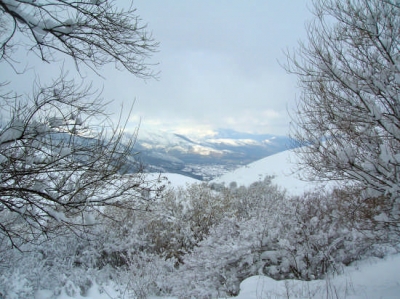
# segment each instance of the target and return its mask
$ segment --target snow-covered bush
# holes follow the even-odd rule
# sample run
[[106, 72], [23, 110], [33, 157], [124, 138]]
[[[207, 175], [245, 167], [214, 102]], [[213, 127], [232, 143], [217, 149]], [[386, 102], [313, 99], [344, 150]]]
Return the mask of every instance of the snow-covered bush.
[[[161, 294], [170, 288], [169, 277], [176, 261], [172, 259], [167, 260], [159, 255], [149, 254], [139, 248], [132, 242], [127, 242], [119, 235], [113, 235], [109, 227], [105, 225], [97, 225], [79, 235], [71, 231], [50, 240], [45, 241], [41, 244], [26, 244], [21, 248], [22, 252], [15, 250], [8, 250], [4, 252], [0, 269], [0, 293], [6, 298], [34, 298], [34, 293], [40, 290], [49, 290], [56, 296], [63, 293], [70, 297], [85, 296], [92, 286], [100, 287], [112, 283], [117, 292], [128, 298], [145, 298], [150, 294]], [[134, 230], [131, 235], [126, 234], [133, 239]]]
[[358, 213], [354, 202], [360, 201], [360, 191], [356, 187], [326, 191], [318, 190], [298, 196], [289, 196], [267, 180], [253, 183], [250, 187], [229, 188], [219, 191], [231, 201], [231, 212], [211, 227], [206, 237], [197, 244], [192, 251], [183, 256], [183, 263], [178, 270], [179, 283], [174, 286], [173, 293], [181, 297], [211, 298], [235, 295], [242, 280], [252, 275], [263, 274], [279, 280], [291, 278], [305, 280], [323, 278], [329, 273], [340, 273], [343, 267], [358, 259], [368, 256], [383, 256], [389, 252], [398, 249], [399, 239], [394, 240], [389, 230], [376, 231], [369, 221], [375, 217], [355, 217], [353, 211]]
[[174, 286], [173, 293], [181, 297], [210, 298], [237, 295], [239, 291], [239, 285], [242, 280], [261, 271], [263, 265], [260, 256], [263, 246], [263, 238], [269, 228], [268, 223], [273, 223], [275, 209], [279, 210], [281, 203], [285, 201], [285, 194], [270, 182], [270, 177], [263, 181], [257, 182], [248, 187], [230, 188], [220, 189], [223, 198], [231, 203], [225, 208], [230, 208], [220, 220], [210, 227], [208, 235], [189, 253], [183, 256], [183, 263], [178, 270], [179, 281], [184, 282]]
[[390, 239], [387, 230], [378, 230], [373, 226], [364, 224], [369, 221], [362, 217], [354, 218], [354, 213], [359, 207], [353, 204], [358, 201], [359, 191], [357, 187], [350, 187], [346, 189], [326, 191], [320, 190], [303, 194], [302, 196], [287, 198], [275, 213], [276, 217], [274, 221], [267, 223], [268, 231], [263, 240], [263, 245], [267, 250], [262, 253], [261, 257], [265, 262], [263, 266], [263, 273], [275, 279], [294, 278], [308, 280], [324, 277], [327, 272], [340, 272], [342, 267], [352, 262], [368, 255], [381, 256], [386, 252], [394, 248], [392, 245], [398, 244], [399, 239]]
[[15, 250], [7, 250], [7, 259], [2, 262], [0, 269], [0, 292], [7, 298], [11, 298], [19, 294], [21, 298], [34, 298], [33, 295], [37, 290], [44, 289], [52, 290], [56, 294], [63, 292], [72, 296], [79, 294], [84, 295], [92, 284], [92, 279], [94, 279], [94, 262], [96, 258], [96, 250], [91, 245], [89, 241], [70, 233], [66, 233], [63, 235], [38, 245], [27, 244], [20, 248], [23, 252]]
[[121, 222], [121, 226], [114, 226], [110, 232], [112, 234], [117, 235], [124, 239], [124, 243], [139, 249], [149, 252], [161, 255], [167, 258], [175, 258], [179, 260], [185, 253], [189, 252], [202, 240], [208, 235], [211, 227], [221, 221], [221, 219], [227, 215], [233, 215], [230, 198], [222, 196], [222, 194], [213, 191], [205, 184], [193, 184], [184, 188], [171, 189], [165, 192], [161, 198], [154, 202], [150, 206], [134, 211], [127, 211], [125, 215], [119, 215], [125, 220]]
[[[399, 240], [383, 225], [376, 230], [375, 218], [380, 216], [383, 201], [364, 203], [361, 190], [356, 187], [329, 191], [317, 191], [294, 197], [272, 184], [268, 177], [247, 187], [222, 188], [217, 192], [203, 183], [166, 191], [165, 196], [151, 203], [133, 204], [138, 210], [131, 209], [123, 210], [109, 207], [95, 217], [97, 225], [86, 227], [79, 236], [70, 231], [40, 245], [24, 244], [24, 254], [17, 251], [4, 251], [0, 272], [0, 291], [6, 298], [18, 296], [29, 297], [38, 289], [49, 289], [55, 294], [79, 295], [84, 296], [91, 286], [100, 286], [112, 283], [117, 293], [130, 298], [145, 298], [150, 295], [173, 295], [182, 298], [210, 298], [236, 295], [239, 291], [240, 282], [253, 275], [265, 274], [275, 279], [292, 278], [306, 280], [322, 278], [328, 273], [338, 272], [344, 266], [365, 256], [383, 256], [390, 250], [395, 250]], [[20, 283], [14, 282], [17, 276]]]
[[120, 269], [116, 271], [113, 280], [122, 298], [143, 299], [148, 298], [149, 295], [156, 295], [160, 296], [169, 294], [171, 291], [171, 282], [173, 281], [175, 268], [174, 269], [175, 259], [164, 259], [158, 255], [145, 253], [146, 252], [131, 252], [126, 257], [128, 267]]
[[177, 275], [181, 283], [175, 285], [173, 290], [175, 295], [182, 297], [203, 298], [213, 298], [237, 295], [239, 291], [239, 285], [242, 280], [257, 273], [260, 266], [257, 262], [257, 257], [262, 238], [264, 228], [260, 224], [256, 218], [244, 221], [239, 221], [235, 218], [224, 218], [220, 223], [212, 228], [208, 237], [199, 243], [197, 247], [183, 258], [183, 264], [179, 269]]

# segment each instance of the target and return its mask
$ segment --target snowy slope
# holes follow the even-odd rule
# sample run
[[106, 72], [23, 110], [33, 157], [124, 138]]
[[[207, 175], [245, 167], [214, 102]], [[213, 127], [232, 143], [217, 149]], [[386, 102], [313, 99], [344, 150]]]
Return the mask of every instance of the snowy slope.
[[141, 130], [138, 136], [138, 143], [143, 149], [152, 150], [162, 150], [166, 152], [174, 151], [184, 153], [189, 153], [201, 155], [219, 155], [224, 154], [224, 151], [215, 149], [191, 140], [183, 135], [175, 134], [171, 132]]
[[265, 276], [254, 276], [242, 281], [240, 295], [234, 298], [241, 299], [248, 299], [271, 298], [277, 299], [290, 298], [313, 298], [317, 299], [322, 298], [371, 299], [377, 298], [394, 299], [400, 298], [400, 277], [399, 273], [400, 265], [400, 255], [394, 255], [381, 260], [368, 260], [359, 262], [355, 265], [346, 268], [344, 274], [326, 280], [304, 281], [289, 280], [277, 281]]
[[184, 187], [189, 184], [197, 183], [201, 183], [202, 182], [198, 180], [190, 177], [178, 174], [172, 173], [161, 173], [163, 174], [157, 173], [150, 173], [146, 175], [148, 176], [146, 177], [150, 180], [158, 179], [156, 178], [160, 177], [164, 180], [165, 178], [165, 180], [164, 184], [167, 186], [172, 188], [177, 187]]
[[270, 175], [275, 176], [273, 183], [287, 189], [290, 194], [300, 194], [305, 191], [326, 186], [326, 184], [321, 184], [314, 182], [308, 182], [301, 180], [296, 172], [296, 155], [290, 150], [289, 150], [269, 156], [240, 168], [239, 168], [232, 172], [225, 174], [218, 178], [213, 180], [214, 183], [224, 183], [228, 186], [230, 182], [235, 182], [239, 185], [249, 186], [252, 183], [264, 179], [265, 176]]

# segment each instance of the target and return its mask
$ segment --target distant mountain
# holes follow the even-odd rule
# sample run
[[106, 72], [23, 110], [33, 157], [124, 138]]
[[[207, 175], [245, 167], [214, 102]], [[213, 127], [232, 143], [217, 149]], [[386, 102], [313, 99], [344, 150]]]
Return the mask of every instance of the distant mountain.
[[252, 134], [223, 129], [225, 130], [219, 130], [212, 136], [199, 136], [193, 135], [187, 136], [173, 132], [140, 130], [138, 136], [134, 150], [140, 153], [138, 157], [147, 167], [148, 171], [154, 171], [176, 173], [186, 175], [198, 179], [209, 180], [217, 175], [279, 152], [284, 151], [293, 147], [293, 143], [289, 137], [264, 134]]
[[[229, 130], [220, 130], [211, 136], [192, 135], [188, 136], [172, 132], [140, 130], [131, 155], [128, 160], [124, 168], [125, 172], [137, 172], [141, 163], [147, 172], [174, 173], [191, 177], [198, 180], [210, 180], [234, 169], [266, 157], [286, 150], [292, 148], [294, 144], [289, 137], [264, 134], [251, 134]], [[96, 138], [75, 136], [76, 144], [89, 145], [97, 142]], [[68, 140], [69, 135], [65, 133], [58, 133], [53, 136], [53, 139]]]

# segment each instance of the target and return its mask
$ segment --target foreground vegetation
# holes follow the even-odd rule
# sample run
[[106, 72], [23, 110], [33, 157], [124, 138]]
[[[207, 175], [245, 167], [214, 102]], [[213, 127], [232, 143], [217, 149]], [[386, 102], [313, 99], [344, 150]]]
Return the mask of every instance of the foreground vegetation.
[[121, 298], [145, 298], [149, 295], [172, 295], [181, 298], [209, 298], [238, 295], [240, 282], [253, 275], [263, 274], [279, 280], [290, 278], [304, 280], [323, 278], [328, 274], [339, 273], [352, 262], [370, 256], [382, 257], [389, 253], [397, 252], [399, 237], [389, 226], [380, 225], [379, 216], [385, 207], [380, 200], [355, 204], [360, 195], [360, 190], [355, 186], [348, 187], [346, 192], [337, 190], [312, 192], [299, 196], [290, 196], [266, 179], [245, 187], [198, 184], [191, 185], [186, 188], [167, 189], [163, 197], [143, 206], [139, 209], [122, 211], [113, 207], [92, 215], [92, 225], [79, 233], [67, 230], [52, 240], [40, 239], [36, 245], [25, 244], [20, 250], [2, 250], [0, 282], [0, 292], [6, 298], [31, 298], [37, 289], [51, 289], [55, 295], [63, 292], [71, 296], [84, 295], [92, 285], [105, 285], [112, 281], [119, 289]]

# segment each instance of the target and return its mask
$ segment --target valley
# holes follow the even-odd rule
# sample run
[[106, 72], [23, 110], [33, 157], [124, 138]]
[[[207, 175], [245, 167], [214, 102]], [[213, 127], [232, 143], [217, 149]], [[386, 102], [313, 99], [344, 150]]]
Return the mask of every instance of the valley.
[[204, 181], [208, 181], [247, 164], [294, 147], [294, 142], [291, 141], [289, 137], [264, 134], [251, 134], [229, 130], [225, 130], [221, 129], [216, 131], [214, 135], [208, 136], [193, 135], [188, 136], [172, 132], [158, 131], [139, 131], [134, 150], [139, 154], [134, 157], [143, 164], [146, 172], [176, 173], [180, 174]]

